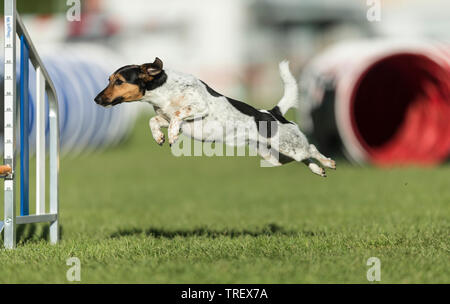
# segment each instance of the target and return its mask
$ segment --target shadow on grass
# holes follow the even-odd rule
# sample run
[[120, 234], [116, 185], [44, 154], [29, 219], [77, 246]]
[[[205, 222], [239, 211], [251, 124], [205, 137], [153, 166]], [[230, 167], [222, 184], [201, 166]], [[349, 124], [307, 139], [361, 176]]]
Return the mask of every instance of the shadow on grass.
[[111, 238], [117, 238], [136, 235], [142, 235], [151, 236], [157, 238], [165, 238], [172, 239], [176, 237], [187, 237], [202, 236], [211, 238], [224, 237], [233, 238], [243, 236], [250, 236], [254, 237], [263, 236], [279, 235], [292, 236], [302, 235], [309, 236], [315, 236], [323, 233], [318, 233], [310, 231], [301, 231], [287, 230], [282, 227], [275, 224], [268, 224], [261, 228], [252, 230], [242, 229], [244, 230], [230, 229], [226, 229], [218, 230], [205, 227], [201, 227], [192, 229], [180, 230], [170, 230], [152, 227], [146, 230], [138, 228], [122, 229], [110, 235]]
[[[18, 242], [23, 244], [42, 238], [46, 240], [48, 239], [48, 235], [45, 235], [45, 231], [49, 229], [43, 229], [38, 232], [37, 233], [38, 228], [38, 224], [28, 224], [26, 225], [18, 225], [16, 229], [16, 237]], [[47, 226], [48, 228], [48, 225], [44, 225]]]
[[[17, 241], [22, 244], [33, 243], [43, 241], [41, 240], [49, 241], [49, 230], [50, 224], [39, 224], [31, 223], [33, 224], [19, 225], [17, 226], [16, 233]], [[59, 228], [60, 239], [62, 239], [63, 230], [61, 225]]]

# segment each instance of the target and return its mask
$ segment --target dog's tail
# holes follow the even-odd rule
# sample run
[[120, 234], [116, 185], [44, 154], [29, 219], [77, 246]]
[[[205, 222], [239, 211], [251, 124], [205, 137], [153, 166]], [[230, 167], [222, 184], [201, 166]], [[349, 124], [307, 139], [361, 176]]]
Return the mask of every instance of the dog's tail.
[[284, 94], [282, 98], [277, 105], [282, 115], [283, 115], [291, 108], [296, 108], [298, 103], [298, 85], [296, 80], [290, 71], [289, 66], [289, 61], [285, 60], [279, 63], [279, 69], [282, 80], [284, 84]]

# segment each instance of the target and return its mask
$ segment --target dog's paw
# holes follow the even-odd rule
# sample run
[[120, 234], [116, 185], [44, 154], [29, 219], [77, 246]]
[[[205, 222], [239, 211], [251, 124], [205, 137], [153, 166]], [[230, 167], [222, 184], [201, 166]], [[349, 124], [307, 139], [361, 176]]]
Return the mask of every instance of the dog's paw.
[[159, 144], [161, 147], [165, 141], [165, 136], [163, 132], [159, 131], [156, 131], [156, 130], [152, 132], [153, 137], [157, 144]]
[[180, 135], [171, 135], [173, 136], [169, 136], [169, 145], [171, 146], [178, 140], [179, 136]]
[[163, 133], [161, 133], [161, 134], [154, 138], [157, 144], [159, 144], [161, 146], [163, 145], [165, 141], [165, 137]]
[[336, 170], [336, 162], [333, 160], [332, 159], [328, 159], [327, 166], [327, 167], [331, 169]]
[[325, 169], [321, 168], [321, 172], [318, 174], [322, 177], [327, 177]]
[[316, 164], [316, 163], [311, 162], [307, 164], [309, 168], [313, 173], [318, 175], [322, 177], [326, 177], [327, 176], [324, 168], [321, 167]]
[[319, 159], [320, 163], [324, 166], [331, 169], [335, 170], [336, 168], [336, 162], [330, 158], [326, 158], [324, 159]]

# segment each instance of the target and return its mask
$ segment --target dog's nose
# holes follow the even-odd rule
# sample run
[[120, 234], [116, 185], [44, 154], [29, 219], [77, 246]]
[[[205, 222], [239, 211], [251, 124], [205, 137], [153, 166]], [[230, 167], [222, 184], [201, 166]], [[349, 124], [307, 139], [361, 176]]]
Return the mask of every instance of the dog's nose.
[[103, 98], [99, 95], [96, 97], [95, 97], [94, 101], [98, 104], [102, 104]]

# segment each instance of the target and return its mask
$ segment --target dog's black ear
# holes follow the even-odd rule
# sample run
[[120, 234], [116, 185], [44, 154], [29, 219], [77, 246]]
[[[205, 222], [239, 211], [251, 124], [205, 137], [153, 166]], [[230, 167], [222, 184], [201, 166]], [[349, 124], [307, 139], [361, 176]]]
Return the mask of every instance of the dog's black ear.
[[158, 69], [161, 70], [163, 69], [163, 64], [162, 60], [157, 57], [156, 57], [153, 63], [152, 62], [152, 66], [153, 66]]
[[155, 60], [153, 63], [147, 63], [142, 65], [141, 68], [144, 78], [146, 77], [144, 76], [155, 76], [162, 72], [163, 67], [163, 63], [157, 56]]

